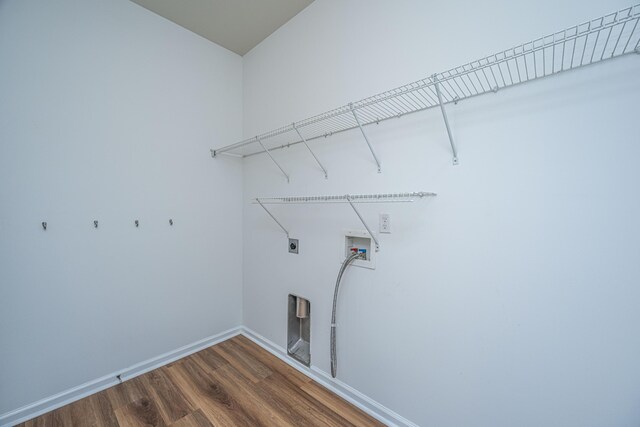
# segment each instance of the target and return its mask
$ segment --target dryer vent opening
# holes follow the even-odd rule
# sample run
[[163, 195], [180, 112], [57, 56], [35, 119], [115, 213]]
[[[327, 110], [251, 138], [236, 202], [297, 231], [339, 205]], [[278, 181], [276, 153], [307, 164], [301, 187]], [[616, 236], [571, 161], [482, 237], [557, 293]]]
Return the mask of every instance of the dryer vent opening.
[[310, 331], [311, 321], [310, 317], [311, 313], [310, 307], [310, 303], [307, 299], [293, 295], [288, 295], [288, 316], [287, 351], [288, 355], [306, 366], [310, 366]]

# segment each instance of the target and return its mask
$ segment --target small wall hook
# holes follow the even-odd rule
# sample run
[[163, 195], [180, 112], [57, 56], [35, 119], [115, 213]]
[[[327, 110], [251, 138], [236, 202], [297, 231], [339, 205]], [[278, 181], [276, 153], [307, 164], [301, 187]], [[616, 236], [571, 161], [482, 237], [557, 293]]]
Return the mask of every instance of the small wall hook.
[[135, 222], [134, 222], [136, 227], [139, 227], [139, 220], [135, 220]]
[[42, 222], [42, 226], [45, 231], [47, 228], [47, 222]]
[[94, 228], [98, 228], [98, 221], [96, 220], [93, 221], [94, 227]]
[[173, 224], [173, 220], [171, 219], [169, 219], [169, 223], [171, 227]]

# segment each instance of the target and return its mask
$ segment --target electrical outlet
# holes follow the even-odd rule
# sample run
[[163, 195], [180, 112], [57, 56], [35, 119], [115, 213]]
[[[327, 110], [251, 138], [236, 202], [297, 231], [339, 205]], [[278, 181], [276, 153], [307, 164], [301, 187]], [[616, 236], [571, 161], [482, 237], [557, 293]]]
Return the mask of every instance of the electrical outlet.
[[390, 216], [389, 214], [381, 213], [379, 216], [379, 232], [382, 233], [391, 233], [391, 227]]
[[288, 245], [289, 253], [299, 254], [299, 243], [298, 239], [291, 239], [290, 237], [289, 242], [289, 247]]

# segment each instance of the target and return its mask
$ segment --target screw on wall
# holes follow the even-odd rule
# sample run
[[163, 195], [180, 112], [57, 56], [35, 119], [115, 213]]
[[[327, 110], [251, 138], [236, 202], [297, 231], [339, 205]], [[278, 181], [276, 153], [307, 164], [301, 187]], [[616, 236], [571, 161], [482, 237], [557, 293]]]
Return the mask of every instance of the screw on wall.
[[96, 220], [93, 221], [94, 227], [94, 228], [98, 228], [98, 221]]
[[47, 222], [42, 222], [41, 225], [42, 223], [43, 230], [45, 230], [46, 232], [47, 228]]
[[173, 226], [173, 220], [171, 219], [169, 219], [169, 225], [172, 226]]
[[134, 223], [135, 223], [135, 227], [139, 227], [139, 220], [135, 220]]

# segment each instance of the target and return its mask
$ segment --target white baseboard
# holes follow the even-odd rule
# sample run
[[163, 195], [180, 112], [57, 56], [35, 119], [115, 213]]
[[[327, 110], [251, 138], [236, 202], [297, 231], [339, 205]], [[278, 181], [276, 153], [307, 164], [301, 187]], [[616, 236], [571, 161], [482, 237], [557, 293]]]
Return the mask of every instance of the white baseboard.
[[386, 425], [394, 427], [419, 427], [415, 424], [346, 384], [333, 378], [325, 372], [316, 367], [309, 368], [288, 357], [285, 349], [281, 347], [248, 328], [244, 327], [236, 327], [142, 362], [125, 369], [88, 382], [4, 414], [0, 415], [0, 427], [9, 427], [21, 423], [118, 384], [118, 374], [123, 381], [143, 374], [240, 334], [245, 336], [294, 368], [346, 400]]
[[291, 366], [354, 405], [381, 422], [391, 427], [419, 427], [418, 425], [403, 417], [343, 382], [332, 378], [329, 374], [314, 366], [309, 368], [296, 361], [287, 355], [286, 350], [252, 330], [243, 326], [241, 334], [248, 338]]
[[23, 422], [98, 392], [115, 385], [119, 383], [117, 376], [124, 380], [130, 379], [162, 366], [240, 334], [244, 328], [236, 327], [166, 353], [97, 379], [96, 379], [12, 411], [0, 415], [0, 427], [9, 427]]

